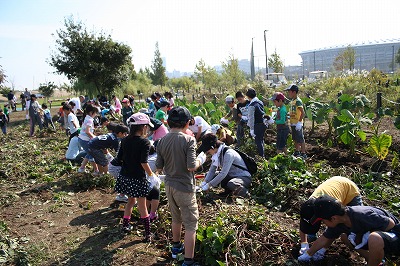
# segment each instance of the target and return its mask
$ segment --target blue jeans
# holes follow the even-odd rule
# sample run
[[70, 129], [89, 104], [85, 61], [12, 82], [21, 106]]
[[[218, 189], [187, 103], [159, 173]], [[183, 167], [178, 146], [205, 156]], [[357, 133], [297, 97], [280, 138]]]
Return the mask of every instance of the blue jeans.
[[240, 121], [240, 122], [237, 123], [236, 135], [237, 139], [237, 145], [239, 146], [243, 144], [244, 134], [244, 123]]
[[7, 132], [7, 126], [5, 125], [1, 127], [1, 129], [4, 135], [8, 134], [7, 133], [6, 130]]
[[86, 153], [85, 158], [91, 161], [93, 161], [93, 157], [88, 153], [88, 145], [89, 141], [81, 140], [83, 139], [78, 138], [79, 145], [81, 146]]
[[255, 140], [255, 141], [257, 148], [258, 154], [263, 157], [264, 157], [264, 136], [266, 129], [266, 125], [263, 123], [258, 123], [254, 125], [254, 134], [256, 135]]

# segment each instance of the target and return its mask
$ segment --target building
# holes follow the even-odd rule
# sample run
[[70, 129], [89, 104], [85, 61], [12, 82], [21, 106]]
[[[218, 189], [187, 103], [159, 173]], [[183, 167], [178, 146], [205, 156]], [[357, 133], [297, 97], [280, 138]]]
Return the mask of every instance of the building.
[[[371, 70], [374, 68], [378, 69], [386, 73], [392, 73], [398, 68], [398, 64], [395, 63], [395, 57], [400, 47], [400, 39], [390, 39], [386, 40], [383, 40], [371, 42], [366, 42], [351, 44], [350, 45], [355, 51], [356, 56], [355, 60], [354, 69], [360, 69]], [[348, 47], [348, 45], [341, 45], [343, 46], [338, 46], [306, 51], [299, 53], [302, 59], [303, 69], [303, 74], [308, 76], [308, 72], [320, 70], [333, 71], [333, 63], [336, 57]]]

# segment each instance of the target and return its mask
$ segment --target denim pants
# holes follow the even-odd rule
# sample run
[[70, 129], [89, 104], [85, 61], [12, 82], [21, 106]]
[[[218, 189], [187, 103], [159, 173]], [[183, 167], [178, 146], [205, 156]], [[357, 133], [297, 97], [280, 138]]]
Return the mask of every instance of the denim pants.
[[237, 145], [239, 146], [243, 144], [244, 134], [244, 123], [240, 121], [240, 122], [237, 123], [236, 135], [237, 139]]
[[255, 140], [255, 141], [257, 148], [258, 154], [263, 157], [264, 157], [264, 136], [266, 129], [266, 125], [263, 123], [258, 123], [254, 125], [254, 134], [256, 135]]

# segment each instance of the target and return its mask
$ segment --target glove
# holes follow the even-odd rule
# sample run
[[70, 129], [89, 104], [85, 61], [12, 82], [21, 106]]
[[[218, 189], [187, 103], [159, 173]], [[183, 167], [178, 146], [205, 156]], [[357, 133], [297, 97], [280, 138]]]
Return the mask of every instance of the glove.
[[208, 183], [204, 181], [203, 180], [200, 184], [200, 187], [202, 187]]
[[274, 120], [273, 118], [269, 118], [271, 119], [267, 120], [268, 124], [270, 125], [276, 122]]
[[197, 159], [200, 163], [200, 165], [203, 165], [206, 160], [206, 154], [203, 152], [202, 152], [197, 156], [196, 161]]
[[254, 130], [250, 130], [250, 134], [254, 139], [256, 136], [254, 132]]
[[297, 122], [295, 126], [296, 131], [300, 131], [302, 129], [303, 123], [301, 122]]
[[368, 240], [370, 233], [369, 231], [365, 233], [362, 238], [362, 242], [354, 247], [356, 248], [354, 249], [361, 249], [363, 246], [368, 244]]
[[301, 262], [308, 262], [312, 259], [312, 255], [311, 257], [307, 252], [303, 252], [305, 253], [303, 254], [302, 255], [298, 257], [298, 261]]
[[318, 261], [324, 259], [324, 257], [326, 250], [325, 248], [322, 248], [316, 252], [312, 257], [313, 261]]
[[229, 120], [225, 118], [221, 118], [220, 121], [221, 124], [229, 124]]
[[348, 235], [348, 240], [350, 241], [353, 246], [357, 246], [356, 241], [355, 243], [356, 234], [354, 233], [350, 233], [349, 237]]
[[152, 187], [156, 187], [156, 188], [160, 189], [161, 181], [159, 177], [155, 174], [153, 173], [152, 175], [148, 177], [148, 181], [150, 182], [150, 186]]
[[242, 114], [241, 118], [242, 120], [247, 121], [248, 120], [247, 116], [243, 116]]
[[205, 184], [201, 186], [201, 188], [203, 191], [207, 191], [210, 187], [208, 183], [205, 183]]
[[107, 153], [106, 156], [108, 162], [110, 163], [114, 158], [110, 153]]
[[309, 248], [309, 244], [306, 242], [302, 243], [301, 244], [301, 248], [299, 252], [300, 255], [304, 254]]

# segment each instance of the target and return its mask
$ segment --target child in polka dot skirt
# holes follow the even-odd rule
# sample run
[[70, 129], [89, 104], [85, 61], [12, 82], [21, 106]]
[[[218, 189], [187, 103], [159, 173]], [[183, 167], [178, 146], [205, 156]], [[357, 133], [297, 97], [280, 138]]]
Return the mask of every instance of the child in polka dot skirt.
[[140, 113], [136, 113], [127, 119], [127, 123], [130, 128], [130, 134], [122, 140], [120, 149], [116, 158], [117, 161], [122, 164], [121, 170], [115, 186], [116, 192], [124, 194], [128, 196], [128, 201], [125, 207], [123, 219], [123, 231], [127, 233], [133, 229], [130, 223], [130, 219], [132, 212], [133, 205], [135, 204], [135, 198], [137, 198], [138, 207], [141, 223], [143, 223], [145, 227], [145, 241], [151, 241], [150, 223], [150, 219], [146, 205], [146, 197], [149, 193], [150, 189], [146, 177], [146, 172], [149, 177], [154, 175], [148, 163], [148, 157], [151, 145], [149, 140], [145, 138], [149, 126], [152, 126], [149, 118], [146, 114]]

